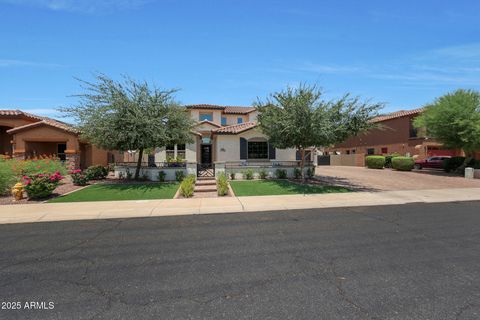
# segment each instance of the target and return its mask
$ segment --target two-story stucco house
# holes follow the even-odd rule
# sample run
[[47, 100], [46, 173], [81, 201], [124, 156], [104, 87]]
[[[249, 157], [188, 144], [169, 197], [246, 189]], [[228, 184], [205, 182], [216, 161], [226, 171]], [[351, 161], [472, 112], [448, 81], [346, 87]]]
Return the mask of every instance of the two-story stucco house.
[[[147, 156], [143, 161], [151, 163], [164, 163], [171, 159], [178, 158], [185, 159], [187, 163], [196, 163], [198, 175], [214, 174], [215, 166], [236, 169], [241, 169], [249, 166], [258, 167], [265, 167], [298, 166], [299, 155], [295, 149], [277, 149], [270, 144], [266, 135], [261, 132], [257, 125], [258, 110], [254, 107], [224, 106], [204, 104], [186, 106], [186, 110], [196, 122], [192, 135], [194, 136], [193, 142], [185, 145], [174, 145], [157, 149], [154, 155]], [[311, 160], [310, 153], [307, 160]]]

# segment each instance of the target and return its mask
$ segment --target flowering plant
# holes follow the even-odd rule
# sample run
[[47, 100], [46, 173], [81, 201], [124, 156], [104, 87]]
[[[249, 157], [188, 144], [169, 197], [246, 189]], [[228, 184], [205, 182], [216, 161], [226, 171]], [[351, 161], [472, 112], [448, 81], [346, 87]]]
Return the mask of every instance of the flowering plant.
[[55, 189], [63, 178], [60, 172], [56, 171], [54, 174], [46, 174], [42, 173], [30, 175], [24, 175], [22, 178], [25, 190], [29, 198], [33, 199], [42, 198], [46, 197], [52, 194]]
[[72, 179], [74, 185], [79, 186], [86, 186], [89, 180], [86, 174], [79, 169], [77, 169], [69, 172]]

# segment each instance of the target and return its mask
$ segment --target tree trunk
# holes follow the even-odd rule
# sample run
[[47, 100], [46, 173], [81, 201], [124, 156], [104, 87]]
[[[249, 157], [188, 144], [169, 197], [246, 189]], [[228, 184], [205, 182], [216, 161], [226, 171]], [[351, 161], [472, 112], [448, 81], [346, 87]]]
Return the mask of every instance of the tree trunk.
[[139, 179], [139, 175], [142, 161], [144, 149], [142, 148], [143, 149], [139, 149], [139, 153], [137, 163], [134, 179], [137, 180]]
[[300, 163], [301, 171], [302, 183], [305, 183], [305, 176], [304, 172], [305, 160], [305, 149], [303, 148], [301, 148], [301, 165]]
[[473, 160], [474, 156], [473, 152], [468, 151], [464, 151], [465, 155], [465, 159], [463, 164], [455, 170], [455, 172], [460, 174], [464, 174], [465, 169], [472, 160]]

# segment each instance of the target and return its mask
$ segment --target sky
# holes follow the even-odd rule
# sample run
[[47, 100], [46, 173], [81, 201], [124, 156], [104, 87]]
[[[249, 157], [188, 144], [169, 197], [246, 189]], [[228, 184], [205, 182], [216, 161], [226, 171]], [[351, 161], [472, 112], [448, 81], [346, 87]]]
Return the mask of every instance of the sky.
[[58, 117], [57, 107], [75, 105], [77, 99], [71, 96], [83, 92], [76, 78], [90, 81], [98, 71], [118, 80], [124, 75], [149, 82], [164, 89], [179, 88], [175, 98], [182, 104], [248, 105], [288, 86], [296, 86], [301, 83], [314, 84], [322, 88], [326, 99], [336, 99], [347, 93], [375, 102], [385, 102], [384, 112], [417, 108], [431, 102], [437, 97], [459, 88], [480, 90], [480, 1], [407, 0], [397, 1], [371, 0], [318, 1], [295, 0], [225, 0], [221, 1], [197, 0], [0, 0], [0, 109], [19, 109], [42, 115]]

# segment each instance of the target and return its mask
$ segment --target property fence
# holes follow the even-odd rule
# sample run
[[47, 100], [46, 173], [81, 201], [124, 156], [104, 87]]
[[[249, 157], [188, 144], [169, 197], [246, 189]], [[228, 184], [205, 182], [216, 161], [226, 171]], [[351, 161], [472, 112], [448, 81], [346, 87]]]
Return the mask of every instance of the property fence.
[[[229, 161], [225, 162], [225, 169], [244, 169], [253, 168], [251, 169], [260, 168], [291, 168], [300, 167], [301, 161], [261, 161], [250, 160], [246, 161]], [[309, 161], [305, 161], [304, 164], [305, 167], [313, 166], [313, 162]]]
[[[186, 162], [141, 162], [141, 167], [144, 168], [184, 168], [188, 165], [187, 164]], [[116, 161], [115, 166], [122, 166], [135, 167], [137, 166], [137, 162], [117, 162]]]

